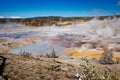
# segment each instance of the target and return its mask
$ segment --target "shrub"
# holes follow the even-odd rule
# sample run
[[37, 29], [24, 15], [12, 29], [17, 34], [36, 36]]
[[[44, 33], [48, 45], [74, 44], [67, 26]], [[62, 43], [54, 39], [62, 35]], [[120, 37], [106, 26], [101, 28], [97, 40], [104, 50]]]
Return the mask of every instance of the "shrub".
[[32, 57], [31, 53], [23, 51], [23, 53], [21, 50], [20, 55], [26, 58], [31, 58]]
[[105, 70], [101, 71], [98, 67], [91, 64], [87, 58], [84, 58], [83, 61], [85, 61], [85, 64], [82, 66], [83, 68], [82, 72], [81, 70], [80, 73], [78, 77], [80, 80], [119, 80], [116, 73], [112, 72], [109, 68], [105, 68]]
[[53, 49], [51, 53], [51, 58], [58, 58], [58, 56], [56, 54], [55, 50]]
[[99, 63], [104, 64], [113, 64], [115, 62], [111, 59], [113, 58], [113, 54], [112, 50], [105, 50], [102, 54], [102, 56], [100, 58]]
[[51, 58], [58, 58], [58, 56], [57, 56], [55, 51], [54, 48], [50, 54], [46, 54], [46, 57]]

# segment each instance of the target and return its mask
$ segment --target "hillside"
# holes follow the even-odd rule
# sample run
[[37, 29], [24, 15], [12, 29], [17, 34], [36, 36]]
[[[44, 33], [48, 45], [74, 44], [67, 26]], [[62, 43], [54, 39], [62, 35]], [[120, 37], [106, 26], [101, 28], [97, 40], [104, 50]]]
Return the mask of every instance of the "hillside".
[[[49, 26], [54, 24], [55, 25], [61, 26], [62, 25], [69, 25], [73, 23], [73, 22], [77, 23], [78, 22], [85, 22], [90, 20], [94, 18], [95, 17], [68, 17], [54, 16], [47, 16], [49, 17], [45, 16], [47, 17], [39, 17], [25, 18], [17, 18], [19, 19], [15, 18], [0, 18], [0, 24], [11, 23], [18, 23], [28, 26], [37, 26], [35, 27], [40, 26], [45, 26], [48, 25], [46, 26], [50, 25]], [[106, 18], [111, 18], [111, 19], [115, 17], [113, 16], [101, 16], [96, 18], [100, 19], [98, 20], [102, 20]], [[116, 17], [120, 17], [120, 15], [116, 15]]]
[[[29, 54], [21, 54], [17, 55], [12, 54], [0, 53], [0, 55], [5, 57], [7, 58], [5, 70], [4, 68], [4, 77], [5, 75], [8, 79], [9, 80], [78, 80], [78, 79], [75, 75], [78, 73], [86, 75], [87, 77], [85, 80], [90, 80], [88, 79], [87, 78], [91, 78], [93, 80], [92, 77], [88, 76], [90, 72], [91, 73], [92, 72], [92, 74], [97, 74], [97, 78], [94, 79], [97, 80], [103, 80], [101, 76], [108, 76], [112, 78], [108, 78], [110, 79], [108, 80], [119, 80], [117, 79], [117, 75], [114, 74], [114, 72], [118, 74], [119, 78], [120, 76], [120, 68], [119, 70], [120, 64], [114, 64], [110, 66], [111, 65], [102, 65], [98, 63], [97, 59], [87, 58], [90, 62], [89, 64], [83, 57], [76, 57], [52, 58], [42, 57], [38, 56], [36, 57]], [[100, 72], [96, 73], [98, 71], [100, 67]], [[107, 74], [103, 72], [107, 70]], [[109, 70], [112, 70], [112, 72], [109, 73]], [[91, 71], [95, 69], [95, 72], [94, 72]], [[95, 68], [92, 68], [92, 66], [95, 66]], [[87, 74], [86, 74], [86, 70], [88, 70]], [[111, 75], [114, 76], [112, 77], [111, 77]], [[116, 76], [116, 78], [114, 78], [115, 76]], [[97, 79], [100, 78], [102, 79]]]

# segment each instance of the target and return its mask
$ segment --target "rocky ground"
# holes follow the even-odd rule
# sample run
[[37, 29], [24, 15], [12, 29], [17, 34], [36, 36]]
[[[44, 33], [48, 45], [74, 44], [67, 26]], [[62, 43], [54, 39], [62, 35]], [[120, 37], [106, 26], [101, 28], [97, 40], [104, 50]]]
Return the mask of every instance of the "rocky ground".
[[[7, 58], [5, 70], [4, 68], [4, 75], [8, 77], [8, 80], [77, 80], [79, 79], [75, 76], [78, 72], [79, 74], [83, 69], [83, 65], [85, 65], [85, 63], [83, 59], [82, 58], [84, 57], [72, 57], [56, 58], [47, 58], [38, 56], [34, 57], [30, 55], [25, 55], [21, 54], [17, 55], [13, 54], [0, 53], [0, 55], [5, 57]], [[120, 64], [104, 65], [102, 65], [98, 63], [98, 59], [94, 58], [88, 58], [88, 59], [92, 65], [97, 66], [103, 73], [103, 70], [108, 69], [113, 71], [111, 72], [114, 72], [118, 74], [116, 75], [120, 77]], [[119, 79], [114, 79], [117, 80]]]
[[74, 76], [76, 73], [77, 69], [79, 69], [79, 67], [74, 66], [70, 64], [60, 62], [55, 60], [56, 59], [46, 58], [47, 59], [43, 58], [36, 58], [24, 56], [18, 55], [2, 54], [4, 56], [8, 58], [6, 64], [5, 70], [4, 71], [4, 75], [6, 75], [7, 76], [9, 80], [62, 80], [60, 79], [67, 80], [77, 80]]

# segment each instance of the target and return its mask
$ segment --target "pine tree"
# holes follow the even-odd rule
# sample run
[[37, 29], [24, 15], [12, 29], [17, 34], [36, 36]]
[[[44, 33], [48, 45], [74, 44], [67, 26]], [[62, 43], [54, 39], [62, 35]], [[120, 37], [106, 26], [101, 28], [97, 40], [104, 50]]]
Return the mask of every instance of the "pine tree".
[[54, 49], [53, 49], [51, 53], [51, 58], [57, 58], [59, 56], [56, 56], [56, 53]]

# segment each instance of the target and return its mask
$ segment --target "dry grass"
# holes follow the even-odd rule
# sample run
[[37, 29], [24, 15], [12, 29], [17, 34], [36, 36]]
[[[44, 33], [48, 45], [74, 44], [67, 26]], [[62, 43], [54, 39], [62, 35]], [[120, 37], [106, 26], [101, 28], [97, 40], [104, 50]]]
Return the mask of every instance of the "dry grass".
[[9, 80], [62, 80], [60, 79], [64, 80], [68, 80], [72, 79], [73, 80], [78, 80], [74, 77], [76, 69], [74, 66], [66, 64], [64, 64], [60, 62], [53, 60], [55, 59], [49, 58], [34, 58], [30, 56], [20, 55], [4, 54], [0, 54], [3, 56], [8, 58], [7, 61], [6, 66], [4, 71], [4, 75], [6, 75], [7, 76]]
[[[4, 71], [4, 75], [6, 75], [7, 76], [9, 80], [77, 80], [79, 79], [75, 77], [75, 75], [77, 72], [81, 72], [83, 69], [81, 65], [79, 64], [85, 65], [82, 60], [82, 59], [78, 57], [74, 58], [75, 57], [71, 58], [43, 58], [45, 57], [34, 58], [33, 56], [24, 54], [17, 55], [13, 54], [0, 54], [0, 55], [5, 57], [8, 58], [6, 64], [6, 66]], [[112, 72], [116, 72], [117, 69], [119, 75], [120, 75], [119, 71], [120, 71], [119, 67], [120, 65], [118, 64], [114, 64], [116, 65], [111, 65], [111, 68], [109, 64], [108, 67], [109, 67], [114, 71]], [[97, 62], [93, 61], [90, 60], [90, 63], [91, 61], [93, 65], [97, 65], [101, 67], [102, 70], [105, 66], [106, 65], [102, 65]]]

